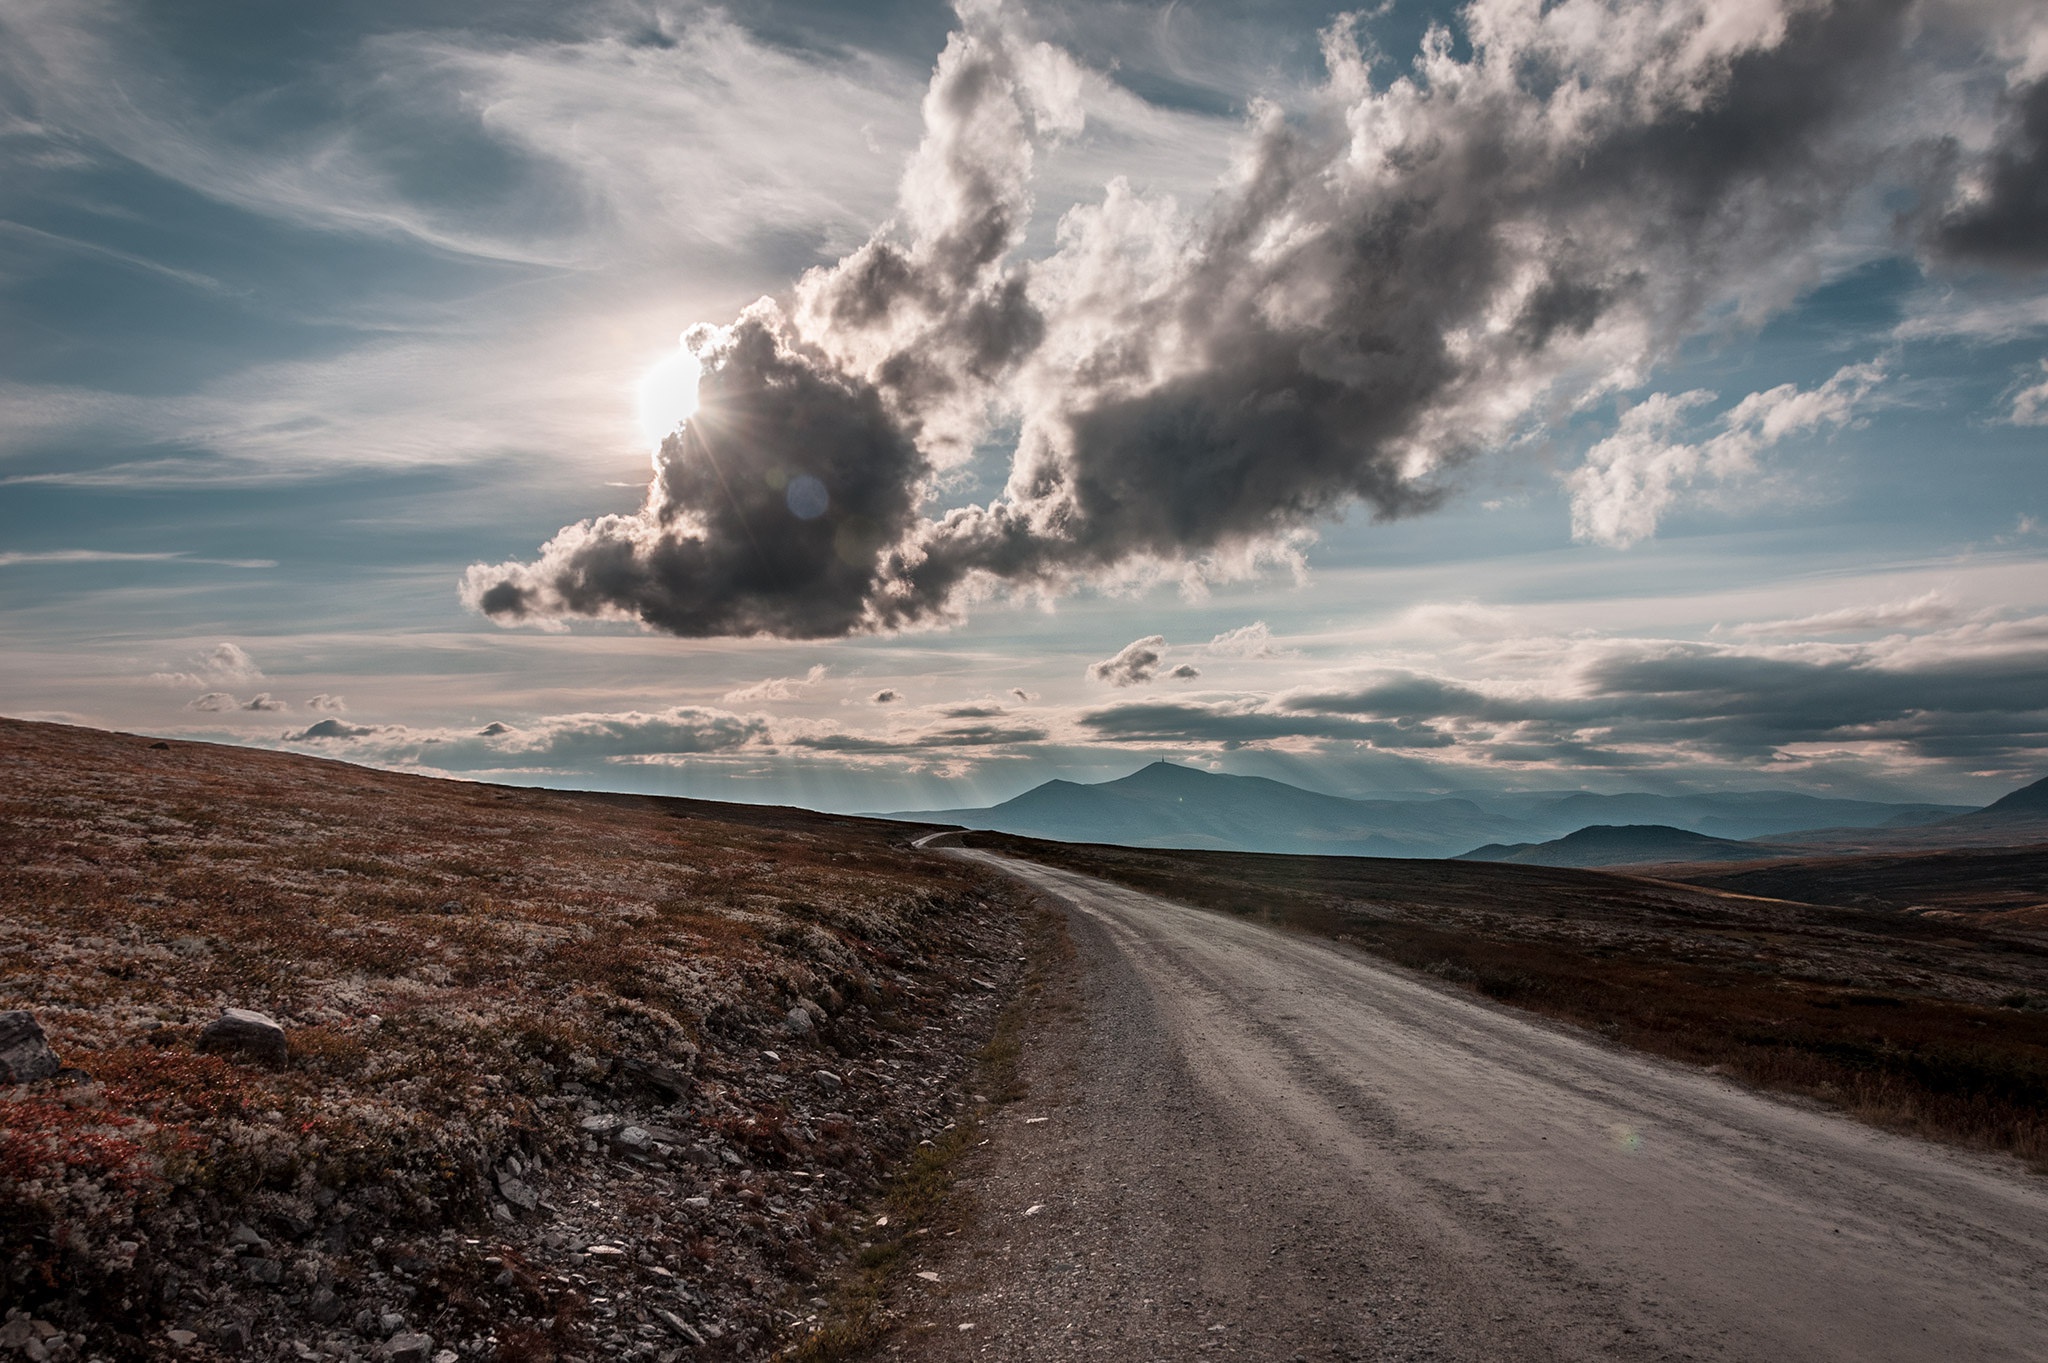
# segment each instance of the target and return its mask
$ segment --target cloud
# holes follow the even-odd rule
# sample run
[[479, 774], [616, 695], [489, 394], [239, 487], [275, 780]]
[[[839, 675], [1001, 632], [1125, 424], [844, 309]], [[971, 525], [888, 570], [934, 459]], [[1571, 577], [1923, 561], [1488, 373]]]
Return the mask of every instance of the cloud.
[[218, 690], [203, 694], [188, 702], [186, 708], [203, 712], [218, 713], [233, 711], [266, 712], [282, 712], [290, 708], [286, 702], [276, 699], [268, 692], [258, 693], [245, 702], [230, 693]]
[[319, 720], [300, 732], [283, 735], [286, 742], [314, 742], [326, 740], [349, 740], [367, 737], [387, 731], [376, 726], [358, 726], [334, 719]]
[[721, 698], [727, 703], [743, 703], [770, 700], [783, 701], [795, 699], [822, 680], [828, 670], [827, 665], [814, 665], [801, 677], [783, 677], [769, 678], [728, 692]]
[[1198, 678], [1201, 674], [1199, 669], [1189, 664], [1180, 664], [1171, 669], [1166, 675], [1173, 679], [1180, 680], [1192, 680]]
[[1624, 411], [1615, 433], [1591, 447], [1582, 465], [1565, 479], [1572, 498], [1573, 538], [1622, 549], [1650, 536], [1687, 485], [1706, 478], [1726, 483], [1755, 470], [1757, 456], [1789, 436], [1844, 427], [1883, 376], [1882, 364], [1847, 365], [1816, 389], [1804, 390], [1790, 384], [1750, 394], [1717, 419], [1721, 433], [1695, 444], [1673, 439], [1672, 432], [1715, 395], [1700, 389], [1678, 395], [1656, 393]]
[[[243, 569], [264, 569], [278, 567], [277, 561], [266, 559], [227, 559], [192, 556], [183, 552], [136, 552], [75, 549], [67, 550], [0, 552], [0, 566], [23, 564], [105, 562], [110, 563], [142, 562], [233, 567]], [[23, 477], [0, 480], [9, 483], [55, 480]]]
[[1111, 657], [1090, 665], [1087, 671], [1090, 677], [1119, 688], [1150, 682], [1155, 678], [1168, 647], [1163, 635], [1153, 635], [1133, 641]]
[[345, 698], [337, 694], [319, 693], [307, 699], [306, 709], [317, 711], [344, 712], [347, 708]]
[[1204, 651], [1213, 656], [1253, 659], [1267, 659], [1283, 656], [1283, 651], [1275, 646], [1268, 625], [1263, 621], [1255, 621], [1249, 624], [1219, 633], [1205, 646]]
[[609, 762], [724, 754], [763, 744], [770, 734], [767, 719], [700, 707], [680, 706], [656, 711], [563, 714], [518, 725], [494, 723], [477, 732], [415, 728], [403, 725], [357, 725], [334, 719], [322, 720], [298, 732], [282, 735], [285, 743], [345, 744], [376, 760], [451, 770], [560, 769]]
[[1268, 708], [1254, 700], [1216, 703], [1148, 702], [1107, 707], [1082, 713], [1077, 721], [1100, 741], [1135, 743], [1216, 744], [1234, 748], [1249, 744], [1301, 739], [1361, 743], [1380, 748], [1447, 747], [1456, 740], [1425, 726], [1405, 727], [1401, 724], [1333, 715], [1292, 714]]
[[1011, 688], [1009, 694], [1015, 697], [1020, 701], [1027, 704], [1037, 699], [1037, 694], [1029, 692], [1021, 688]]
[[2006, 119], [1992, 148], [1960, 175], [1954, 201], [1932, 227], [1931, 241], [1941, 255], [1970, 262], [2017, 268], [2048, 266], [2048, 76], [2019, 85], [2006, 96]]
[[181, 687], [205, 687], [229, 684], [244, 684], [265, 679], [265, 675], [248, 653], [238, 645], [231, 642], [223, 642], [192, 658], [192, 671], [154, 672], [149, 679], [157, 684]]
[[2048, 425], [2048, 360], [2043, 360], [2040, 365], [2043, 378], [2039, 383], [2023, 388], [2015, 394], [2009, 420], [2014, 424], [2035, 426]]
[[900, 693], [892, 688], [884, 688], [875, 692], [870, 699], [873, 704], [880, 705], [894, 703], [900, 699]]
[[1748, 635], [1806, 636], [1878, 630], [1926, 629], [1950, 624], [1963, 617], [1963, 609], [1943, 592], [1932, 590], [1911, 598], [1862, 606], [1852, 606], [1802, 617], [1732, 626], [1727, 632]]
[[[1463, 40], [1433, 28], [1411, 70], [1379, 85], [1348, 19], [1325, 33], [1326, 80], [1288, 111], [1256, 101], [1239, 159], [1218, 196], [1192, 214], [1113, 181], [1099, 200], [1066, 213], [1049, 256], [1018, 260], [1036, 151], [1076, 132], [1082, 71], [989, 4], [973, 0], [937, 63], [895, 220], [836, 264], [804, 275], [787, 303], [756, 302], [731, 325], [692, 333], [706, 372], [700, 413], [664, 449], [642, 510], [568, 526], [531, 562], [472, 567], [463, 597], [502, 624], [629, 618], [667, 633], [815, 637], [943, 622], [990, 590], [1059, 591], [1107, 575], [1154, 571], [1195, 579], [1244, 573], [1353, 504], [1382, 519], [1426, 512], [1443, 500], [1450, 469], [1604, 393], [1632, 391], [1690, 335], [1760, 321], [1853, 250], [1832, 235], [1857, 195], [1925, 138], [1897, 109], [1954, 76], [1911, 44], [1918, 23], [1907, 0], [1727, 5], [1711, 0], [1479, 0], [1462, 11]], [[1877, 373], [1855, 365], [1815, 391], [1777, 388], [1745, 398], [1708, 442], [1675, 440], [1678, 421], [1706, 399], [1661, 393], [1635, 405], [1574, 481], [1575, 532], [1604, 544], [1639, 540], [1690, 482], [1735, 476], [1784, 435], [1839, 426]], [[934, 507], [942, 478], [999, 419], [1016, 432], [1006, 487], [986, 504]], [[1984, 171], [1997, 196], [2032, 164], [2023, 148]], [[1954, 44], [1974, 72], [2003, 60], [1980, 31]], [[787, 493], [803, 477], [826, 493], [817, 515], [799, 514]]]

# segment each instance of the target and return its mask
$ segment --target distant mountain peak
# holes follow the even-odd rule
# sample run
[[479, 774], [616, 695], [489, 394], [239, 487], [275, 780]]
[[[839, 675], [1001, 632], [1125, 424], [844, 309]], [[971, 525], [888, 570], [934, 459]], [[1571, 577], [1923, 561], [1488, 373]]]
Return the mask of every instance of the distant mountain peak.
[[2034, 815], [2048, 813], [2048, 778], [2043, 778], [2011, 792], [1983, 809], [1979, 814], [2023, 814]]

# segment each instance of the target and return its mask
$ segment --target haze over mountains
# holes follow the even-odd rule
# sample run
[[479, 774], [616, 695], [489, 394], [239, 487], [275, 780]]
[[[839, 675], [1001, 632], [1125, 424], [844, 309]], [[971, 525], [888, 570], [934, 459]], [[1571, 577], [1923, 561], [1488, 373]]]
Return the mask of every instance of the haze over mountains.
[[1089, 785], [1054, 779], [992, 807], [900, 812], [882, 817], [962, 826], [1054, 840], [1132, 846], [1337, 855], [1452, 858], [1489, 844], [1537, 844], [1597, 825], [1655, 824], [1680, 833], [1730, 841], [1831, 829], [1888, 829], [1930, 824], [1969, 812], [1969, 807], [1834, 799], [1771, 791], [1676, 795], [1551, 792], [1373, 800], [1351, 799], [1312, 792], [1276, 780], [1210, 773], [1160, 760], [1118, 780]]

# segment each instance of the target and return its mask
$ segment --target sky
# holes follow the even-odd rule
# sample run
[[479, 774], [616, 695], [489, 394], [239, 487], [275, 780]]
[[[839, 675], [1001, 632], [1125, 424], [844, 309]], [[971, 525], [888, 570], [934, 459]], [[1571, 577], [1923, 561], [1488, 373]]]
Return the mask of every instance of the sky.
[[1503, 0], [1343, 9], [1270, 0], [1060, 4], [275, 3], [0, 0], [0, 714], [300, 751], [436, 775], [873, 811], [987, 804], [1051, 778], [1106, 780], [1161, 758], [1354, 796], [1452, 791], [1784, 789], [1873, 798], [1985, 802], [2048, 771], [2048, 10], [2021, 0]]

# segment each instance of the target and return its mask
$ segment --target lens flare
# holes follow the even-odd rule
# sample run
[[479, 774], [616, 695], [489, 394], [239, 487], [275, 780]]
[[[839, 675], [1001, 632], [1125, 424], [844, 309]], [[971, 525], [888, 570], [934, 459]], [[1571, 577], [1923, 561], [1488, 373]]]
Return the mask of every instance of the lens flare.
[[648, 370], [638, 384], [636, 408], [639, 431], [651, 446], [658, 448], [664, 439], [696, 412], [701, 368], [695, 355], [679, 347]]

